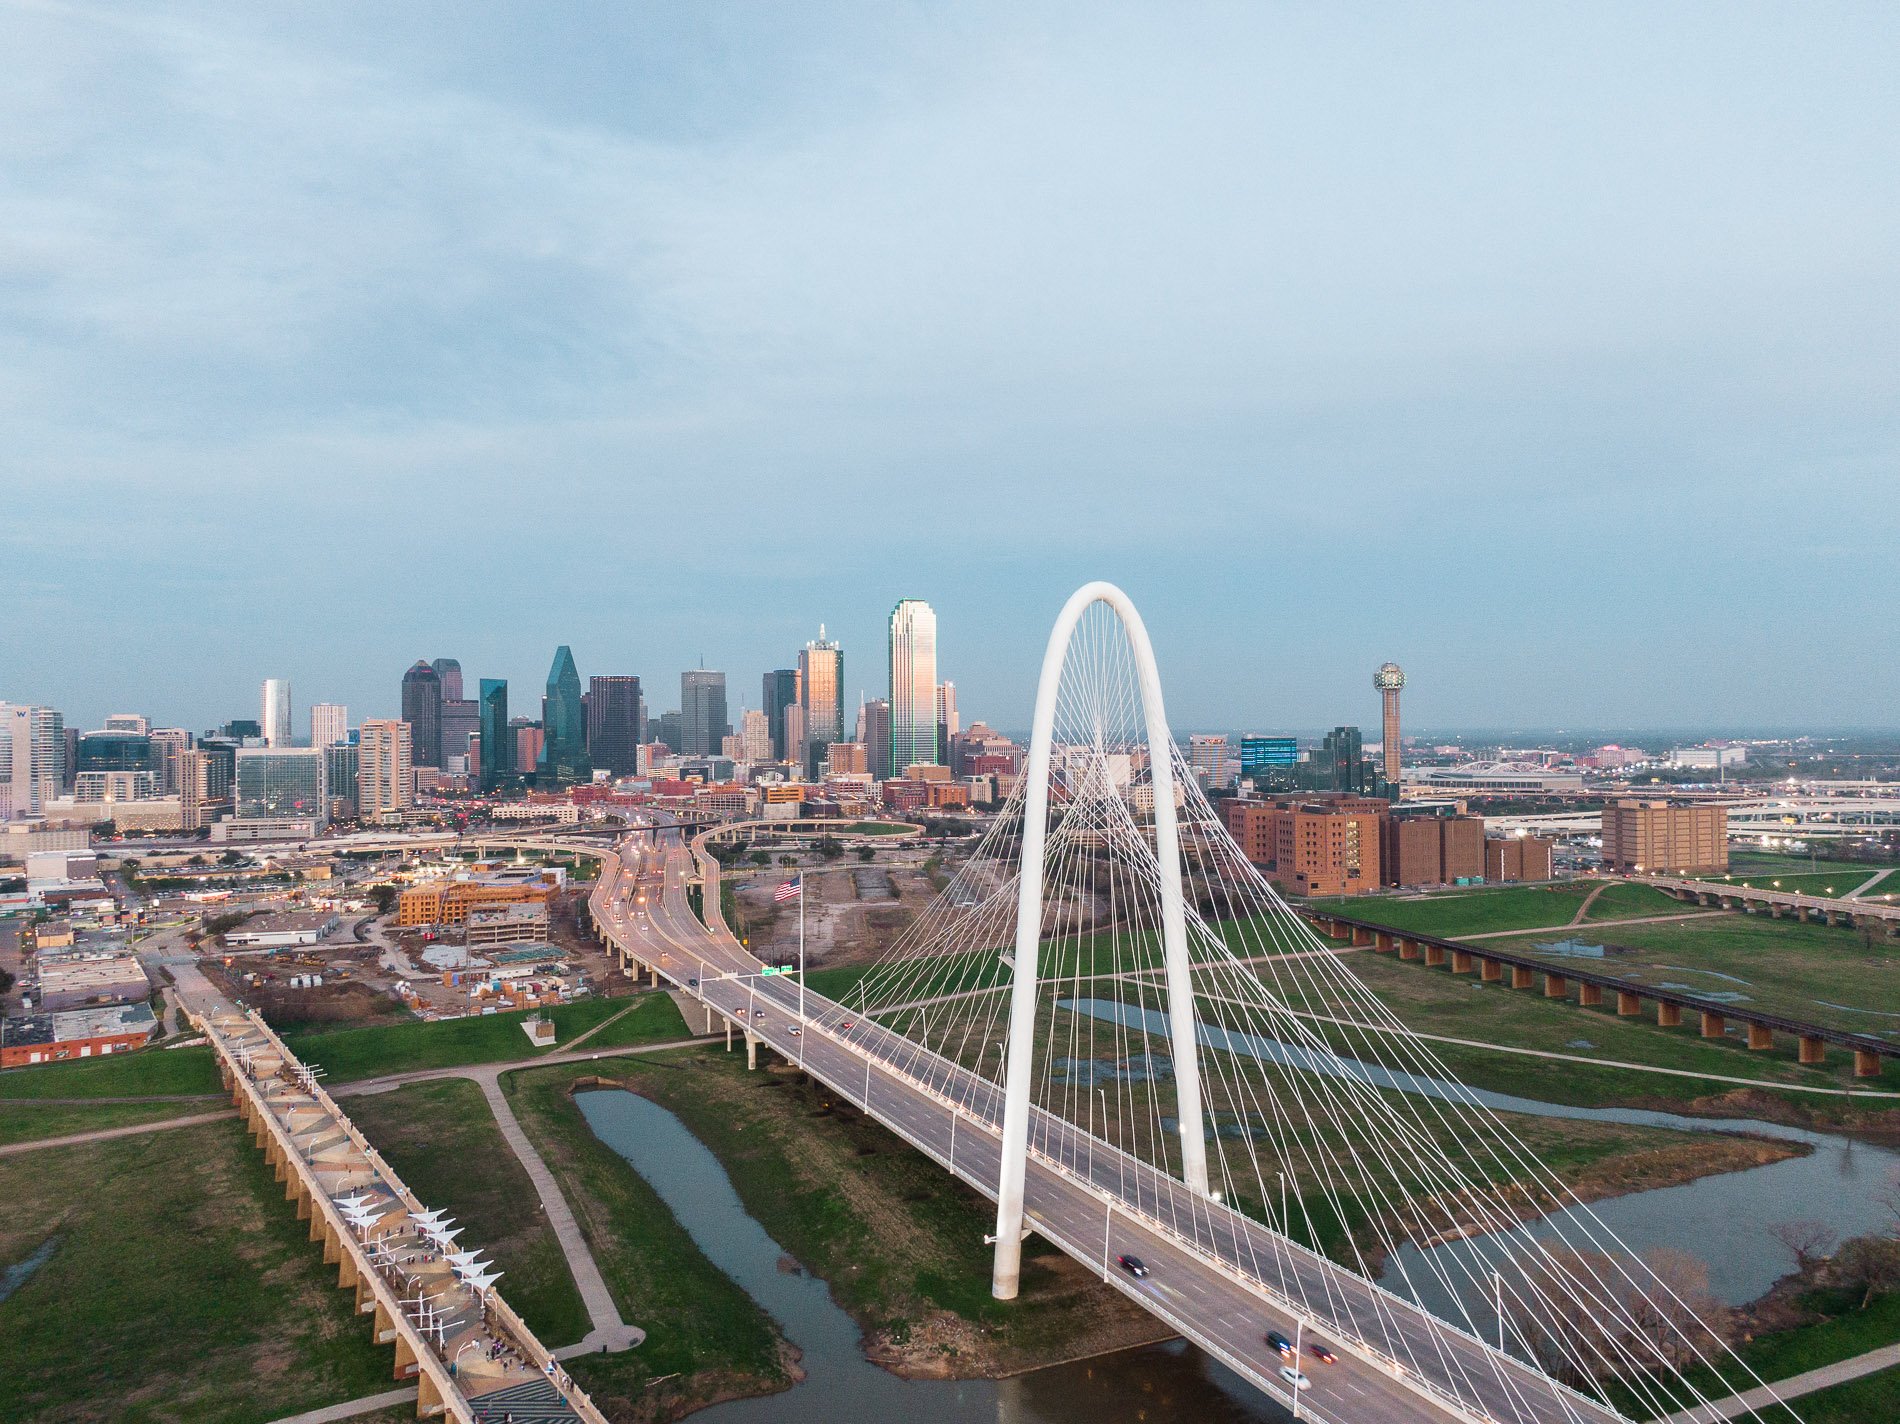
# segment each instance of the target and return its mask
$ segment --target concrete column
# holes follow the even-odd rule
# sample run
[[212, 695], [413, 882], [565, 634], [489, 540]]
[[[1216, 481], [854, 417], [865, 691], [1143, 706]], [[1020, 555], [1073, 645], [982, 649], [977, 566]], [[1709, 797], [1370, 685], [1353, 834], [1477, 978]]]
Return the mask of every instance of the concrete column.
[[1773, 1031], [1764, 1025], [1749, 1023], [1747, 1027], [1747, 1045], [1750, 1050], [1767, 1050], [1773, 1047]]
[[1820, 1064], [1825, 1060], [1825, 1043], [1820, 1037], [1804, 1036], [1798, 1040], [1798, 1061], [1803, 1064]]
[[757, 1036], [748, 1030], [746, 1036], [748, 1070], [756, 1070], [757, 1066], [758, 1040]]
[[395, 1340], [394, 1379], [405, 1380], [413, 1377], [419, 1372], [420, 1366], [419, 1359], [410, 1343], [407, 1335], [398, 1333]]
[[1372, 931], [1363, 926], [1353, 926], [1351, 931], [1352, 937], [1352, 944], [1357, 947], [1372, 944], [1374, 936]]
[[432, 1375], [423, 1372], [418, 1381], [418, 1395], [417, 1408], [418, 1418], [438, 1416], [446, 1411], [446, 1404]]
[[1546, 972], [1544, 980], [1544, 995], [1548, 998], [1563, 998], [1568, 996], [1568, 979], [1564, 976]]
[[1603, 988], [1599, 985], [1587, 983], [1579, 983], [1579, 1005], [1585, 1007], [1600, 1007], [1603, 1002]]
[[1866, 1078], [1878, 1076], [1880, 1071], [1879, 1055], [1872, 1050], [1856, 1048], [1854, 1052], [1854, 1073], [1856, 1077]]
[[1480, 978], [1484, 982], [1498, 982], [1502, 979], [1504, 966], [1498, 961], [1491, 959], [1479, 959]]
[[725, 1020], [725, 1047], [726, 1051], [730, 1052], [732, 1047], [732, 1036], [733, 1028], [731, 1020]]
[[1398, 956], [1401, 960], [1415, 961], [1421, 958], [1421, 945], [1415, 940], [1401, 938], [1398, 942]]
[[1720, 1038], [1725, 1035], [1725, 1019], [1723, 1015], [1706, 1010], [1700, 1012], [1700, 1033], [1702, 1037], [1711, 1039]]
[[1378, 953], [1394, 948], [1395, 938], [1391, 933], [1384, 931], [1377, 931], [1374, 935], [1374, 948]]
[[1516, 989], [1528, 989], [1533, 987], [1534, 976], [1532, 968], [1522, 966], [1511, 966], [1511, 988]]
[[705, 1020], [705, 1034], [710, 1036], [713, 1026], [713, 1013], [709, 1003], [703, 1003], [702, 1006], [704, 1010]]
[[394, 1323], [379, 1298], [374, 1303], [373, 1337], [376, 1343], [383, 1344], [394, 1338], [396, 1333]]
[[1465, 974], [1470, 973], [1473, 967], [1473, 956], [1466, 950], [1453, 950], [1451, 954], [1451, 971], [1455, 974]]
[[1445, 964], [1446, 951], [1443, 946], [1427, 943], [1424, 946], [1424, 962], [1427, 967], [1439, 967]]
[[1680, 1026], [1682, 1019], [1682, 1012], [1680, 1006], [1664, 1002], [1657, 1002], [1657, 1022], [1660, 1027], [1675, 1027]]

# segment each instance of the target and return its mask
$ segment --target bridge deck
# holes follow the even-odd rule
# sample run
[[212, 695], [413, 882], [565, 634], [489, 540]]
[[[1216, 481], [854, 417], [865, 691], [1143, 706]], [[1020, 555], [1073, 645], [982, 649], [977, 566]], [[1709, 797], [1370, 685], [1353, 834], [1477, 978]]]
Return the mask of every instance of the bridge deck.
[[[1033, 1122], [1026, 1202], [1032, 1227], [1269, 1395], [1291, 1404], [1279, 1357], [1262, 1338], [1269, 1327], [1324, 1340], [1341, 1354], [1338, 1366], [1315, 1366], [1300, 1401], [1301, 1416], [1323, 1421], [1504, 1420], [1516, 1424], [1610, 1424], [1621, 1416], [1217, 1202], [1197, 1198], [1184, 1209], [1182, 1191], [1153, 1168], [1061, 1119], [1038, 1113]], [[999, 1172], [1001, 1089], [879, 1025], [854, 1021], [845, 1007], [807, 989], [801, 1018], [799, 985], [768, 975], [718, 921], [717, 863], [669, 835], [654, 849], [629, 843], [606, 866], [591, 900], [597, 925], [624, 954], [682, 986], [697, 978], [696, 992], [710, 1008], [806, 1070], [993, 1200]], [[686, 905], [685, 887], [694, 868], [707, 887], [710, 925], [702, 925]], [[1113, 1255], [1140, 1254], [1152, 1269], [1147, 1280], [1134, 1280], [1111, 1265]], [[634, 883], [646, 890], [646, 909], [631, 904]]]

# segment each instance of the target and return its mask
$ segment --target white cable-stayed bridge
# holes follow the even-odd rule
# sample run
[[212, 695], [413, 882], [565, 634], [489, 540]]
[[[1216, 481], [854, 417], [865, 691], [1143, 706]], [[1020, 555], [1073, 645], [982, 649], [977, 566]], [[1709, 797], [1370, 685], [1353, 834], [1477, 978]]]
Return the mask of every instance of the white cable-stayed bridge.
[[[1690, 1301], [1626, 1248], [1541, 1163], [1512, 1126], [1461, 1086], [1285, 905], [1228, 837], [1169, 739], [1158, 672], [1138, 615], [1121, 591], [1096, 583], [1065, 605], [1044, 658], [1028, 764], [1012, 800], [954, 882], [882, 958], [836, 999], [772, 973], [723, 926], [715, 860], [671, 827], [628, 836], [609, 860], [591, 901], [598, 926], [626, 958], [698, 996], [712, 1014], [808, 1072], [996, 1202], [994, 1293], [1015, 1296], [1025, 1234], [1042, 1235], [1272, 1397], [1320, 1421], [1602, 1421], [1647, 1417], [1701, 1401], [1684, 1373], [1725, 1353]], [[689, 883], [703, 887], [704, 924], [687, 903]], [[1311, 1345], [1329, 1346], [1337, 1363], [1315, 1363]]]

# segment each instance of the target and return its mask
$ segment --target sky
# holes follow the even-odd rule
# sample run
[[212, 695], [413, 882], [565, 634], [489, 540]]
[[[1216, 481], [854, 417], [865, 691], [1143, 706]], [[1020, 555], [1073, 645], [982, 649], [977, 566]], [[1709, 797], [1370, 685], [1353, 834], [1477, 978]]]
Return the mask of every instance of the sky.
[[1177, 727], [1298, 728], [1378, 721], [1371, 672], [1389, 657], [1407, 669], [1407, 722], [1420, 726], [1900, 727], [1900, 289], [1900, 6], [1804, 5], [448, 4], [0, 4], [0, 699], [53, 703], [82, 727], [125, 709], [196, 729], [255, 712], [262, 678], [290, 678], [295, 697], [388, 716], [409, 662], [448, 655], [532, 705], [558, 643], [572, 644], [581, 673], [639, 673], [654, 712], [675, 706], [681, 668], [726, 669], [735, 710], [823, 624], [845, 647], [847, 689], [883, 692], [885, 618], [899, 597], [930, 600], [965, 717], [1026, 726], [1042, 644], [1067, 592], [1092, 577], [1122, 584], [1145, 613]]

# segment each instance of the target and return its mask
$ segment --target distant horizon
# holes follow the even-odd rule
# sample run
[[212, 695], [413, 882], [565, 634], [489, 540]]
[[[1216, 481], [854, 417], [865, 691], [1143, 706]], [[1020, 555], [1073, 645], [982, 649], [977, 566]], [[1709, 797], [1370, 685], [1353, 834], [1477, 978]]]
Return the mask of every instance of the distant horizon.
[[883, 621], [899, 598], [927, 598], [940, 617], [940, 667], [970, 714], [1024, 725], [1047, 629], [1070, 590], [1095, 577], [1123, 585], [1149, 624], [1176, 723], [1376, 724], [1372, 670], [1399, 662], [1420, 726], [1883, 727], [1900, 711], [1900, 627], [1876, 551], [1900, 546], [1900, 299], [1899, 6], [1528, 7], [1478, 3], [1321, 14], [1303, 6], [994, 5], [761, 7], [738, 26], [714, 8], [181, 4], [12, 8], [0, 151], [14, 201], [0, 265], [0, 385], [9, 395], [0, 695], [96, 717], [136, 699], [187, 725], [243, 714], [267, 675], [369, 715], [393, 710], [403, 668], [446, 651], [532, 700], [561, 641], [587, 674], [641, 674], [660, 708], [701, 654], [728, 670], [735, 707], [825, 624], [845, 648], [845, 694], [884, 691]]

